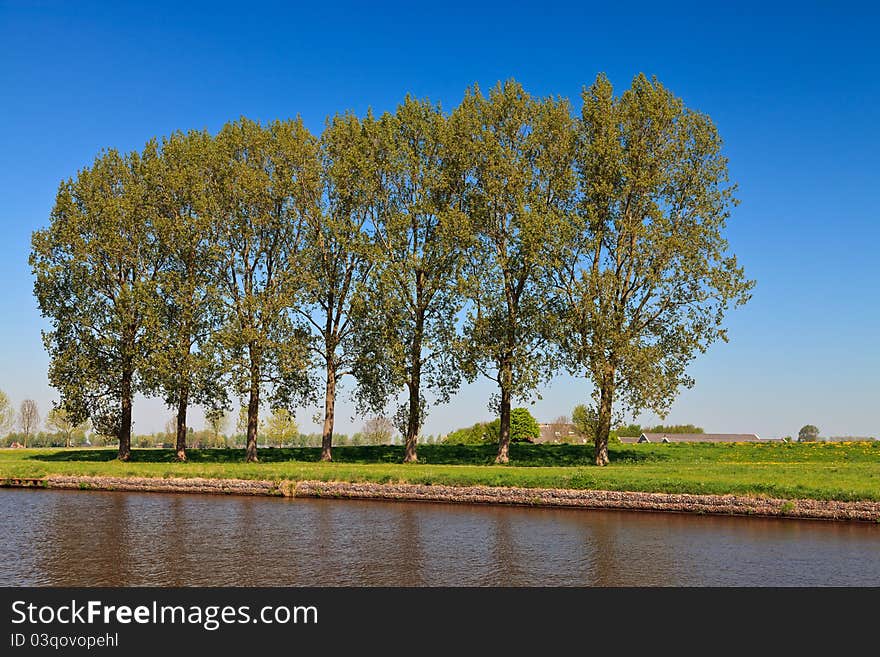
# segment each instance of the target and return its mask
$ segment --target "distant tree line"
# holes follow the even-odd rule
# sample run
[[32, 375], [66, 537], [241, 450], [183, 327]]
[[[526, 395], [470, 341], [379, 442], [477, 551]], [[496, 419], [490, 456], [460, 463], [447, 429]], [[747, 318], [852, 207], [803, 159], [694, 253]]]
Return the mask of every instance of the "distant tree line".
[[[25, 448], [91, 446], [106, 446], [115, 442], [117, 437], [92, 431], [89, 420], [76, 424], [70, 419], [62, 407], [51, 408], [45, 418], [41, 418], [37, 403], [30, 399], [23, 400], [17, 413], [4, 392], [0, 389], [0, 447], [19, 446]], [[186, 444], [195, 448], [225, 448], [242, 445], [246, 435], [247, 409], [242, 407], [236, 434], [226, 435], [231, 413], [224, 411], [210, 411], [205, 418], [206, 428], [202, 430], [187, 427]], [[286, 409], [276, 408], [267, 420], [258, 422], [258, 430], [264, 445], [272, 447], [321, 447], [323, 435], [319, 433], [301, 434], [295, 419]], [[396, 436], [393, 424], [386, 418], [378, 416], [367, 420], [361, 430], [351, 435], [335, 434], [334, 444], [345, 446], [393, 444]], [[177, 415], [166, 423], [165, 430], [146, 434], [132, 434], [132, 445], [141, 448], [161, 448], [174, 446], [177, 436]], [[424, 436], [420, 441], [427, 444], [437, 443], [440, 437]], [[39, 431], [41, 423], [47, 431]]]
[[701, 434], [705, 433], [704, 428], [692, 424], [670, 425], [659, 424], [654, 426], [642, 426], [638, 424], [631, 424], [627, 425], [622, 425], [616, 428], [616, 431], [619, 436], [624, 436], [637, 437], [644, 433], [673, 434]]
[[261, 124], [242, 117], [213, 134], [198, 130], [149, 141], [140, 152], [109, 150], [60, 185], [48, 228], [34, 232], [30, 258], [39, 308], [51, 324], [43, 339], [50, 356], [49, 380], [62, 397], [59, 406], [75, 423], [90, 419], [99, 434], [117, 437], [120, 460], [130, 459], [133, 403], [136, 394], [161, 397], [175, 412], [177, 458], [186, 459], [188, 406], [197, 403], [217, 415], [237, 398], [245, 409], [245, 459], [256, 462], [260, 408], [287, 409], [320, 402], [323, 406], [322, 459], [331, 460], [338, 385], [351, 376], [357, 409], [379, 415], [401, 394], [405, 401], [390, 415], [405, 444], [405, 461], [417, 461], [417, 443], [430, 403], [445, 403], [464, 380], [485, 376], [498, 385], [489, 405], [498, 415], [497, 462], [507, 462], [514, 400], [525, 400], [562, 368], [592, 383], [591, 424], [598, 464], [605, 465], [614, 409], [666, 411], [679, 387], [693, 385], [685, 370], [694, 355], [726, 335], [721, 323], [728, 308], [747, 302], [752, 284], [729, 251], [722, 232], [735, 200], [717, 130], [707, 115], [689, 109], [657, 81], [639, 74], [620, 96], [602, 74], [583, 93], [577, 115], [565, 98], [532, 96], [512, 80], [485, 93], [473, 86], [453, 111], [408, 96], [394, 113], [332, 116], [317, 137], [298, 118]]
[[29, 399], [22, 400], [17, 413], [4, 391], [0, 390], [0, 444], [7, 447], [16, 444], [25, 447], [37, 447], [48, 446], [67, 447], [84, 442], [89, 426], [88, 421], [74, 422], [62, 408], [52, 408], [45, 418], [44, 425], [50, 431], [44, 432], [39, 430], [42, 418], [36, 401]]

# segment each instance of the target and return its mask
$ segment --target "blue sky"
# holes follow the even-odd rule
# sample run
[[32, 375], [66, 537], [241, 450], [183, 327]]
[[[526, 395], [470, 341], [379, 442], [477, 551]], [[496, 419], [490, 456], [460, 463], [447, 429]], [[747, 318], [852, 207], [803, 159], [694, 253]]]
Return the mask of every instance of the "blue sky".
[[[243, 115], [262, 120], [299, 115], [317, 133], [329, 113], [392, 109], [407, 92], [455, 106], [466, 87], [515, 77], [533, 93], [565, 95], [577, 103], [581, 88], [603, 70], [620, 90], [639, 72], [655, 75], [691, 107], [708, 113], [719, 126], [741, 201], [728, 226], [731, 246], [757, 284], [752, 302], [729, 316], [730, 344], [717, 344], [690, 367], [697, 386], [681, 394], [667, 419], [671, 422], [693, 422], [711, 430], [787, 436], [809, 421], [830, 435], [880, 435], [880, 351], [876, 342], [880, 320], [880, 218], [875, 197], [880, 185], [880, 93], [877, 7], [833, 3], [628, 3], [617, 10], [608, 3], [465, 3], [407, 4], [172, 3], [0, 2], [0, 191], [0, 271], [4, 292], [0, 340], [0, 387], [16, 402], [31, 396], [46, 410], [54, 396], [46, 381], [47, 358], [38, 333], [45, 326], [35, 306], [27, 258], [31, 231], [46, 225], [58, 182], [89, 162], [101, 148], [138, 149], [150, 137], [189, 127], [216, 130], [226, 121]], [[490, 416], [485, 403], [493, 388], [485, 383], [466, 387], [448, 406], [432, 409], [425, 432], [438, 433]], [[531, 410], [542, 420], [565, 414], [590, 394], [586, 383], [563, 376], [554, 380]], [[170, 414], [159, 402], [145, 401], [136, 406], [136, 431], [161, 430]], [[345, 404], [337, 416], [341, 431], [356, 430], [362, 424]], [[310, 412], [302, 413], [303, 430], [311, 430]]]

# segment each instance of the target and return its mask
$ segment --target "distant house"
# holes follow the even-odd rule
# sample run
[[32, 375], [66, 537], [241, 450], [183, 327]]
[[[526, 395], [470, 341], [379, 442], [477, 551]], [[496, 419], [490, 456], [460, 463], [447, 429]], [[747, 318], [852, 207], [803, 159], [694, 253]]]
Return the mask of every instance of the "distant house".
[[636, 441], [639, 443], [708, 443], [779, 442], [783, 439], [761, 438], [756, 434], [715, 434], [711, 433], [695, 434], [657, 433], [642, 433]]
[[565, 424], [557, 423], [539, 423], [540, 435], [535, 441], [537, 443], [582, 443], [587, 441], [587, 438], [576, 429], [574, 424], [569, 423]]
[[640, 437], [632, 436], [620, 436], [619, 439], [620, 442], [626, 444], [634, 444], [640, 442]]

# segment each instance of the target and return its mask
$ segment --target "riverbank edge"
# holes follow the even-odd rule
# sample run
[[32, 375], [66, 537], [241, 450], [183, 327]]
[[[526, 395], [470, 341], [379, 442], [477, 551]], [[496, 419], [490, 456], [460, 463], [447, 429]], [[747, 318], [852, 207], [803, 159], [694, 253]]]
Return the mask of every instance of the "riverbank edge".
[[624, 510], [847, 521], [880, 522], [880, 502], [863, 501], [853, 502], [804, 499], [784, 499], [727, 495], [680, 494], [593, 490], [507, 487], [429, 485], [402, 483], [366, 483], [327, 481], [264, 480], [50, 475], [42, 478], [0, 478], [0, 487], [60, 489], [65, 490], [185, 493], [397, 501], [414, 501], [467, 504], [494, 504], [554, 508], [570, 508]]

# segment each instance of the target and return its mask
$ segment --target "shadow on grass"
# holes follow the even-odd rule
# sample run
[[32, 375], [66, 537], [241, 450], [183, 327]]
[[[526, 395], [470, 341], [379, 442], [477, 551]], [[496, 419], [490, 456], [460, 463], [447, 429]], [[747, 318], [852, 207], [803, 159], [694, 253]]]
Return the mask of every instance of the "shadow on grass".
[[[538, 467], [581, 466], [593, 465], [593, 445], [560, 445], [513, 443], [510, 449], [510, 464], [515, 466]], [[418, 453], [420, 463], [439, 465], [493, 465], [497, 450], [496, 445], [419, 445]], [[404, 447], [393, 445], [373, 446], [340, 446], [333, 449], [334, 462], [357, 464], [393, 464], [403, 462]], [[100, 450], [86, 449], [35, 454], [27, 458], [39, 461], [58, 462], [106, 462], [114, 460], [117, 454], [115, 449]], [[297, 462], [319, 462], [321, 448], [270, 448], [259, 448], [258, 456], [262, 463]], [[211, 463], [230, 464], [243, 462], [243, 449], [191, 449], [186, 452], [191, 463]], [[667, 457], [654, 453], [647, 453], [612, 445], [609, 450], [612, 462], [627, 463], [662, 460]], [[175, 450], [145, 449], [132, 449], [131, 461], [137, 463], [175, 463]]]

